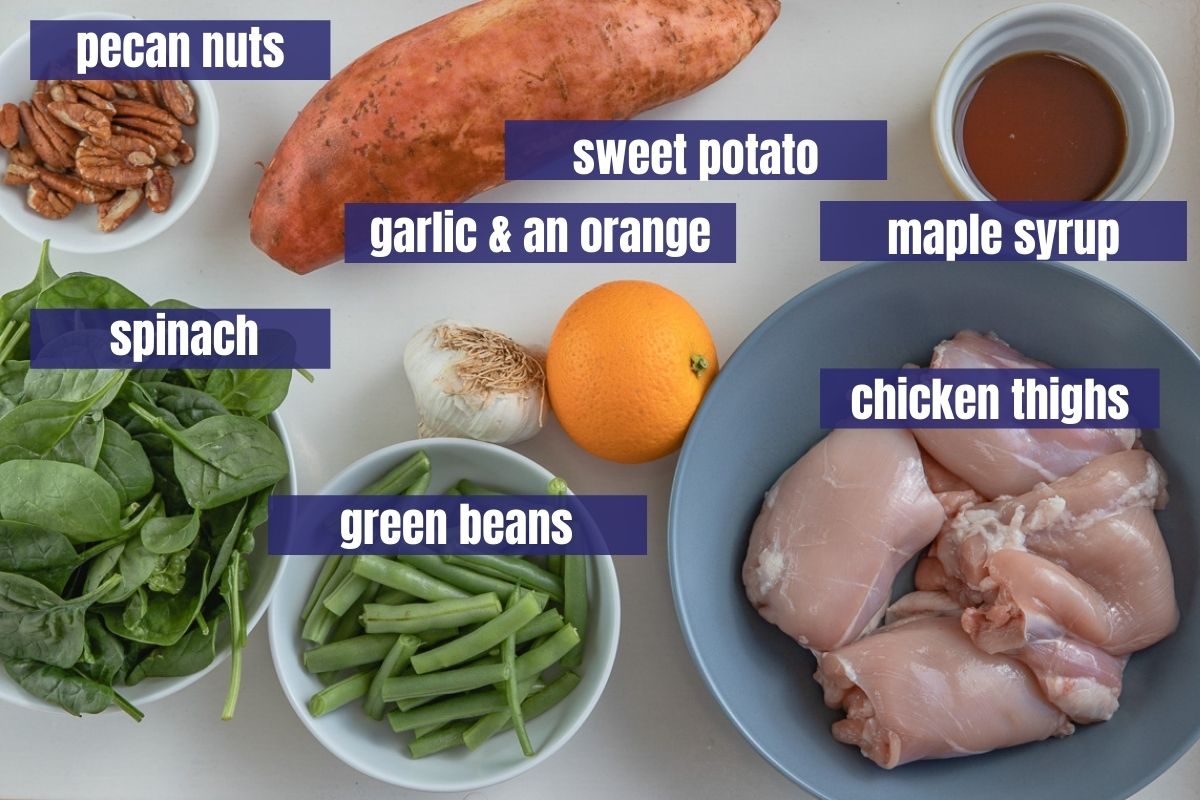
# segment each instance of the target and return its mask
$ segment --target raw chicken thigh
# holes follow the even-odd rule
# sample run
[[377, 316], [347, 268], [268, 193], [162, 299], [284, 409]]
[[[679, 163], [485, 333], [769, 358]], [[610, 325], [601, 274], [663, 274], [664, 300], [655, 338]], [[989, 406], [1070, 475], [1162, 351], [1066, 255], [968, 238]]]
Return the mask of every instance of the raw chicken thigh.
[[916, 760], [970, 755], [1071, 733], [1074, 729], [1067, 717], [1044, 698], [1035, 679], [1023, 665], [1013, 658], [985, 653], [974, 646], [954, 616], [922, 616], [895, 623], [840, 649], [819, 655], [816, 676], [829, 708], [845, 708], [846, 718], [833, 724], [833, 735], [837, 740], [858, 746], [864, 755], [886, 769]]
[[[988, 499], [1027, 492], [1040, 482], [1052, 481], [1069, 475], [1099, 456], [1129, 449], [1137, 439], [1137, 431], [1129, 429], [1040, 428], [1020, 429], [987, 429], [942, 428], [913, 430], [918, 442], [938, 462]], [[1027, 357], [1013, 349], [994, 334], [982, 335], [973, 331], [962, 331], [952, 339], [941, 342], [934, 349], [930, 367], [935, 368], [1002, 368], [1006, 369], [1049, 368], [1048, 364]]]
[[752, 531], [742, 574], [747, 595], [762, 616], [801, 644], [819, 652], [847, 645], [877, 624], [890, 597], [893, 582], [900, 568], [936, 536], [946, 516], [927, 484], [918, 449], [910, 432], [892, 429], [843, 429], [832, 432], [785, 472], [767, 494]]

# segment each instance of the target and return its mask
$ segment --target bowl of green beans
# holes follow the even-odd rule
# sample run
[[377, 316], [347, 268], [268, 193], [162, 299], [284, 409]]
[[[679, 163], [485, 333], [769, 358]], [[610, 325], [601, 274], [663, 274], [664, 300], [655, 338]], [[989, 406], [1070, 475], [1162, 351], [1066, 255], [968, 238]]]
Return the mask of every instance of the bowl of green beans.
[[[610, 556], [396, 555], [285, 556], [280, 587], [269, 612], [269, 633], [274, 663], [286, 696], [301, 720], [323, 746], [351, 767], [379, 780], [414, 790], [466, 792], [513, 778], [554, 754], [583, 725], [602, 693], [614, 662], [619, 631], [620, 603], [615, 569]], [[342, 471], [321, 492], [329, 495], [500, 494], [567, 493], [566, 483], [536, 463], [505, 447], [466, 439], [436, 438], [396, 444], [369, 454]]]

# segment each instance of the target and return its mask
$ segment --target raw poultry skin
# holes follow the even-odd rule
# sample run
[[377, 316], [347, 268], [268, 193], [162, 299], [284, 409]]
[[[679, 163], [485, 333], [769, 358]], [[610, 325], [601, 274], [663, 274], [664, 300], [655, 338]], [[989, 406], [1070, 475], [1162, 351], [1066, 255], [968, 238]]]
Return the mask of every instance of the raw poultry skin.
[[[923, 449], [952, 473], [960, 477], [987, 499], [1027, 492], [1040, 482], [1048, 482], [1070, 475], [1098, 456], [1130, 449], [1137, 439], [1137, 431], [1129, 429], [1040, 428], [1020, 429], [987, 429], [944, 428], [914, 430], [914, 434]], [[984, 335], [968, 330], [938, 344], [933, 352], [930, 368], [1003, 368], [1007, 369], [1050, 368], [1048, 364], [1024, 356], [994, 334]]]
[[864, 755], [886, 769], [917, 760], [970, 755], [1072, 733], [1073, 727], [1065, 715], [1044, 698], [1032, 674], [1016, 659], [979, 651], [964, 632], [956, 616], [917, 616], [885, 627], [843, 648], [819, 655], [815, 677], [822, 687], [827, 706], [846, 710], [846, 718], [834, 723], [832, 731], [836, 740], [858, 746]]
[[1148, 452], [1138, 449], [1101, 457], [1069, 477], [1021, 495], [966, 509], [948, 523], [932, 549], [934, 560], [925, 559], [918, 565], [917, 586], [925, 590], [947, 589], [965, 607], [961, 624], [981, 650], [1018, 657], [1035, 672], [1048, 697], [1078, 723], [1106, 720], [1117, 710], [1121, 676], [1128, 654], [1151, 645], [1173, 632], [1179, 620], [1170, 560], [1153, 512], [1166, 502], [1165, 473]]
[[827, 651], [846, 645], [877, 624], [890, 597], [893, 583], [900, 568], [936, 536], [945, 519], [941, 504], [928, 488], [917, 445], [908, 431], [892, 429], [836, 429], [785, 472], [767, 494], [752, 531], [742, 573], [747, 596], [762, 616], [803, 645], [815, 651]]

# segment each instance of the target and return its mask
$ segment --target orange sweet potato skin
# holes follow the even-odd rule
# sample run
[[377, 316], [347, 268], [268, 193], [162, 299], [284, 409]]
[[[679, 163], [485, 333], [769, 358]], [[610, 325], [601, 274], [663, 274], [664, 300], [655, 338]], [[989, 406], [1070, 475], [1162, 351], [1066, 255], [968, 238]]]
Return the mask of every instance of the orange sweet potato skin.
[[482, 0], [377, 45], [333, 77], [306, 105], [279, 145], [262, 178], [250, 215], [252, 242], [272, 258], [295, 272], [306, 273], [343, 258], [343, 204], [347, 202], [456, 202], [500, 184], [504, 175], [503, 129], [505, 119], [624, 119], [700, 90], [725, 75], [757, 44], [780, 13], [780, 0]]

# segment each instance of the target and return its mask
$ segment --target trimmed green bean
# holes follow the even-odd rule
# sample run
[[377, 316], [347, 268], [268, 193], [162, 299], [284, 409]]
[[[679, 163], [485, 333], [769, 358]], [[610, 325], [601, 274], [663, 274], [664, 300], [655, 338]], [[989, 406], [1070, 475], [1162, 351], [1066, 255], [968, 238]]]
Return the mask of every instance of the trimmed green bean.
[[583, 641], [586, 629], [588, 610], [587, 579], [587, 566], [586, 555], [564, 555], [563, 561], [564, 602], [563, 615], [566, 622], [574, 626], [580, 634], [580, 643], [563, 658], [563, 666], [568, 669], [579, 666], [582, 660], [584, 645]]
[[461, 721], [441, 727], [435, 731], [411, 740], [409, 744], [410, 755], [415, 759], [422, 758], [463, 744], [463, 736], [465, 732], [471, 725], [471, 721]]
[[459, 635], [460, 628], [456, 627], [433, 629], [419, 632], [415, 635], [421, 640], [424, 645], [432, 645], [455, 638]]
[[397, 495], [401, 494], [423, 476], [430, 472], [430, 463], [425, 451], [420, 451], [392, 469], [380, 478], [361, 491], [360, 495], [370, 496]]
[[387, 679], [383, 688], [383, 700], [390, 702], [415, 697], [442, 695], [479, 689], [506, 680], [507, 670], [502, 663], [483, 663], [475, 665], [421, 675], [404, 675]]
[[446, 721], [441, 722], [436, 722], [425, 726], [419, 727], [413, 730], [413, 736], [416, 738], [422, 738], [446, 726], [450, 722]]
[[415, 633], [425, 630], [453, 627], [486, 622], [502, 613], [502, 605], [494, 592], [471, 597], [423, 603], [414, 603], [392, 606], [377, 604], [364, 604], [362, 619], [365, 630], [369, 633]]
[[336, 569], [341, 558], [339, 555], [330, 555], [325, 558], [316, 580], [302, 610], [300, 621], [306, 620], [317, 604], [325, 586]]
[[470, 597], [468, 593], [449, 584], [428, 575], [408, 565], [379, 556], [371, 555], [365, 555], [352, 558], [351, 569], [358, 575], [385, 586], [407, 592], [423, 600], [434, 601]]
[[399, 556], [398, 560], [411, 566], [431, 576], [472, 594], [495, 593], [502, 599], [507, 599], [515, 587], [514, 583], [446, 562], [439, 555], [426, 556]]
[[409, 496], [415, 496], [424, 495], [428, 490], [431, 480], [431, 474], [427, 472], [422, 475], [410, 486], [404, 490], [403, 494]]
[[562, 575], [563, 559], [564, 557], [560, 554], [551, 554], [547, 556], [547, 570], [557, 575]]
[[397, 605], [414, 601], [416, 597], [401, 590], [391, 588], [376, 584], [380, 588], [372, 602], [388, 605]]
[[[513, 628], [503, 642], [501, 649], [501, 662], [508, 672], [505, 683], [505, 693], [511, 717], [523, 754], [527, 757], [533, 757], [534, 751], [526, 730], [521, 709], [522, 696], [516, 675], [516, 642], [515, 629]], [[509, 601], [507, 610], [515, 609], [524, 596], [519, 600], [515, 592]]]
[[363, 704], [365, 713], [374, 719], [382, 720], [384, 711], [383, 687], [386, 680], [396, 675], [407, 666], [412, 656], [421, 645], [421, 640], [416, 637], [402, 634], [398, 636], [373, 676]]
[[568, 623], [562, 626], [557, 632], [516, 659], [518, 679], [523, 680], [536, 676], [556, 663], [581, 640], [575, 628]]
[[367, 692], [371, 679], [371, 671], [367, 670], [348, 677], [321, 690], [312, 696], [309, 701], [308, 706], [311, 716], [319, 717], [331, 712], [362, 696]]
[[395, 635], [367, 634], [324, 645], [305, 651], [302, 656], [303, 664], [308, 671], [314, 673], [328, 672], [382, 662], [395, 640]]
[[[527, 721], [537, 717], [559, 703], [569, 695], [580, 682], [579, 676], [569, 670], [541, 690], [529, 695], [521, 705], [522, 716]], [[463, 733], [463, 742], [471, 751], [477, 748], [485, 741], [495, 735], [511, 727], [511, 714], [506, 708], [489, 714], [478, 719]]]
[[407, 711], [428, 704], [440, 698], [436, 695], [429, 695], [427, 696], [401, 699], [395, 702], [397, 709], [401, 711]]
[[537, 595], [524, 591], [515, 603], [510, 597], [509, 606], [502, 613], [473, 630], [436, 648], [413, 656], [411, 665], [418, 675], [455, 666], [486, 652], [515, 633], [540, 614], [541, 607]]
[[551, 634], [560, 629], [564, 624], [564, 619], [558, 609], [547, 609], [517, 631], [516, 640], [518, 645], [528, 642], [543, 636]]
[[525, 587], [545, 592], [560, 603], [564, 598], [564, 588], [562, 578], [524, 559], [512, 556], [486, 555], [466, 556], [447, 556], [447, 562], [473, 569], [482, 568], [489, 572], [496, 573]]
[[337, 566], [318, 596], [318, 602], [305, 621], [301, 634], [303, 639], [318, 644], [326, 643], [337, 621], [337, 617], [327, 610], [323, 604], [325, 599], [341, 582], [345, 575], [349, 574], [352, 564], [352, 559], [339, 558]]
[[460, 495], [497, 496], [507, 494], [504, 492], [487, 487], [467, 479], [462, 479], [454, 486]]
[[438, 722], [445, 722], [481, 716], [507, 707], [507, 701], [502, 693], [491, 690], [475, 692], [434, 702], [406, 712], [395, 711], [388, 714], [388, 720], [394, 732], [411, 730]]
[[355, 603], [338, 621], [327, 641], [329, 643], [343, 640], [364, 633], [359, 618], [361, 614], [363, 605], [368, 602], [374, 602], [379, 585], [371, 583], [363, 594]]
[[331, 613], [340, 618], [354, 605], [371, 584], [367, 579], [350, 572], [342, 581], [323, 601], [324, 607]]

